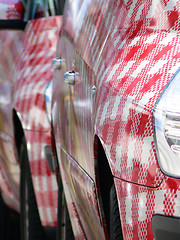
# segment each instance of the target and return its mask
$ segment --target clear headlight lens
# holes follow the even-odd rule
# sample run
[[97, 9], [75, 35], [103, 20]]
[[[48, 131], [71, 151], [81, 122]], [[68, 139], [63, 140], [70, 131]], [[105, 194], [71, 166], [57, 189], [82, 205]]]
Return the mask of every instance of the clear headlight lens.
[[45, 98], [46, 113], [47, 113], [48, 120], [50, 123], [51, 119], [51, 108], [52, 92], [52, 78], [46, 87], [44, 94]]
[[180, 68], [173, 78], [164, 90], [160, 96], [155, 106], [153, 115], [154, 119], [154, 124], [155, 138], [157, 153], [158, 160], [161, 170], [166, 174], [175, 177], [180, 177]]

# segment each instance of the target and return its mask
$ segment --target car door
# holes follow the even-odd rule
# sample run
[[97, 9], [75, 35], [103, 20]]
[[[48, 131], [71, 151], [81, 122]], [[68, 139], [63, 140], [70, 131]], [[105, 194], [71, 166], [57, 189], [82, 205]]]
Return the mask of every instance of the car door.
[[[67, 1], [65, 10], [62, 33], [59, 39], [57, 55], [59, 57], [65, 62], [65, 67], [55, 73], [54, 90], [54, 98], [56, 98], [59, 105], [56, 111], [52, 111], [56, 119], [58, 123], [59, 133], [59, 137], [58, 139], [61, 147], [77, 161], [82, 168], [86, 170], [90, 175], [94, 172], [89, 167], [93, 162], [87, 164], [87, 159], [93, 161], [91, 157], [93, 148], [92, 144], [93, 132], [93, 113], [94, 109], [93, 102], [96, 90], [94, 74], [89, 62], [87, 61], [92, 57], [94, 51], [90, 51], [91, 56], [86, 57], [84, 52], [76, 51], [78, 42], [80, 40], [82, 45], [91, 43], [86, 31], [82, 32], [83, 21], [88, 20], [83, 18], [88, 8], [89, 2], [87, 1], [77, 1], [72, 5], [69, 5], [68, 1]], [[98, 17], [98, 8], [97, 8], [88, 14], [95, 16], [94, 27], [97, 22]], [[94, 0], [94, 6], [98, 4]], [[82, 21], [78, 21], [80, 17]], [[70, 9], [73, 5], [73, 9]]]
[[[55, 86], [57, 92], [59, 91], [61, 100], [60, 109], [59, 111], [59, 127], [62, 131], [59, 138], [63, 147], [79, 164], [88, 174], [94, 178], [94, 161], [93, 154], [94, 148], [93, 144], [94, 140], [94, 134], [96, 131], [95, 119], [97, 112], [97, 107], [94, 103], [98, 101], [96, 92], [100, 90], [101, 83], [100, 80], [104, 73], [105, 75], [106, 68], [113, 61], [115, 54], [111, 46], [112, 42], [109, 36], [112, 31], [112, 24], [108, 28], [106, 25], [106, 31], [102, 31], [105, 24], [113, 7], [109, 4], [109, 1], [96, 1], [98, 0], [89, 1], [83, 0], [85, 1], [74, 1], [73, 4], [67, 1], [64, 14], [63, 25], [63, 30], [59, 42], [58, 57], [65, 59], [66, 65], [65, 69], [61, 69], [58, 74], [59, 84], [59, 90], [58, 89], [58, 85]], [[103, 63], [102, 68], [101, 67], [100, 63]], [[60, 116], [66, 116], [62, 119]]]
[[[102, 5], [95, 0], [91, 1], [67, 1], [65, 7], [62, 30], [58, 42], [58, 46], [56, 62], [57, 62], [53, 85], [53, 98], [52, 111], [53, 127], [60, 166], [61, 175], [70, 214], [74, 227], [76, 218], [80, 219], [82, 225], [85, 233], [89, 237], [93, 239], [104, 239], [104, 234], [105, 230], [99, 220], [98, 205], [95, 186], [95, 176], [94, 145], [95, 119], [96, 108], [95, 104], [96, 92], [96, 80], [93, 65], [98, 63], [99, 53], [92, 47], [92, 43], [97, 40], [94, 37], [95, 30], [99, 29], [102, 15], [101, 7], [104, 11], [106, 0]], [[75, 205], [78, 216], [73, 216], [74, 213], [71, 208]], [[94, 228], [93, 224], [96, 224], [98, 231], [94, 233]], [[92, 24], [89, 30], [87, 24], [88, 20]], [[103, 43], [104, 37], [102, 34], [102, 40], [100, 48], [103, 48]], [[73, 228], [76, 237], [76, 229]]]

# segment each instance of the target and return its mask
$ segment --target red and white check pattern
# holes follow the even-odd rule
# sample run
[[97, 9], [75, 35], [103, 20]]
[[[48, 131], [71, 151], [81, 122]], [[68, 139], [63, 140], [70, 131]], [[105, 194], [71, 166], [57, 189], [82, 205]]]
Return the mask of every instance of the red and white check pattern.
[[40, 19], [29, 22], [25, 31], [24, 39], [21, 47], [19, 53], [14, 85], [14, 97], [15, 107], [21, 120], [25, 133], [30, 164], [36, 198], [42, 224], [46, 226], [55, 226], [57, 223], [57, 195], [58, 189], [55, 175], [50, 172], [44, 153], [44, 147], [47, 145], [51, 145], [50, 132], [50, 123], [48, 122], [45, 105], [44, 92], [47, 85], [53, 76], [52, 63], [55, 53], [57, 38], [61, 24], [61, 17], [50, 17], [48, 18]]
[[[111, 167], [115, 180], [120, 208], [124, 239], [153, 239], [151, 224], [151, 219], [154, 212], [172, 216], [180, 216], [179, 180], [165, 177], [158, 166], [154, 140], [152, 114], [155, 103], [164, 88], [179, 67], [180, 60], [180, 0], [159, 1], [153, 0], [142, 1], [138, 0], [113, 1], [99, 0], [80, 4], [78, 14], [74, 10], [74, 43], [86, 63], [95, 74], [94, 82], [88, 83], [84, 91], [88, 92], [89, 84], [95, 84], [97, 88], [95, 103], [95, 132], [101, 140]], [[94, 165], [90, 165], [92, 161], [92, 148], [83, 159], [89, 160], [85, 162], [86, 171], [94, 178]], [[89, 141], [93, 142], [92, 136], [88, 136], [91, 125], [87, 123], [83, 130], [83, 144], [89, 147]], [[84, 20], [78, 21], [80, 12]], [[86, 119], [84, 115], [79, 121]]]
[[[153, 135], [152, 112], [155, 102], [164, 87], [179, 67], [179, 32], [177, 31], [179, 26], [179, 20], [178, 16], [180, 11], [179, 2], [173, 7], [168, 0], [165, 5], [161, 6], [154, 1], [146, 1], [146, 4], [139, 1], [128, 1], [127, 5], [117, 2], [112, 5], [108, 5], [103, 1], [99, 1], [102, 11], [102, 18], [94, 24], [95, 20], [94, 16], [90, 19], [89, 14], [84, 20], [84, 24], [82, 30], [86, 29], [86, 31], [78, 40], [86, 61], [93, 66], [96, 77], [95, 81], [97, 88], [97, 106], [96, 127], [98, 135], [103, 141], [108, 157], [111, 161], [113, 172], [116, 176], [130, 181], [151, 186], [157, 186], [161, 181], [163, 176], [158, 167], [155, 150]], [[86, 36], [90, 36], [87, 41], [83, 41]], [[122, 20], [125, 25], [122, 30]], [[106, 35], [106, 45], [103, 44]], [[162, 10], [162, 16], [158, 17]], [[153, 19], [157, 21], [153, 25]], [[123, 10], [123, 15], [119, 14]], [[110, 17], [112, 13], [114, 17]], [[166, 31], [162, 31], [165, 27]], [[172, 26], [167, 25], [171, 23]]]
[[0, 0], [0, 19], [22, 19], [23, 17], [23, 7], [19, 0]]
[[19, 194], [19, 181], [20, 175], [19, 166], [17, 163], [17, 153], [15, 149], [13, 125], [12, 120], [12, 98], [12, 84], [14, 75], [15, 65], [15, 59], [17, 55], [17, 47], [21, 41], [22, 35], [23, 33], [20, 31], [13, 31], [1, 30], [0, 33], [0, 187], [4, 202], [10, 207], [19, 212], [20, 207]]
[[[128, 11], [127, 22], [133, 23], [128, 32], [121, 33], [119, 29], [118, 35], [114, 34], [114, 39], [110, 40], [117, 44], [115, 48], [117, 51], [111, 65], [102, 70], [100, 65], [98, 71], [102, 73], [97, 83], [100, 88], [99, 104], [97, 118], [97, 130], [99, 135], [103, 140], [107, 156], [111, 160], [113, 173], [115, 176], [128, 181], [140, 184], [139, 186], [126, 182], [115, 180], [119, 201], [120, 199], [120, 211], [123, 229], [124, 239], [153, 239], [151, 224], [151, 218], [154, 213], [161, 213], [167, 215], [180, 216], [178, 209], [180, 202], [178, 197], [177, 180], [172, 180], [171, 190], [165, 180], [162, 185], [163, 175], [158, 166], [153, 135], [152, 113], [155, 102], [163, 89], [179, 67], [179, 58], [180, 38], [179, 34], [180, 24], [179, 20], [180, 4], [177, 0], [173, 7], [172, 1], [166, 1], [165, 6], [160, 6], [162, 3], [154, 1], [147, 1], [143, 5], [141, 1], [128, 1], [129, 5], [124, 6]], [[159, 18], [159, 7], [165, 7]], [[157, 187], [160, 185], [158, 189], [143, 187], [144, 186], [150, 186]], [[113, 18], [118, 25], [118, 16]], [[170, 28], [166, 31], [158, 31], [165, 28]]]
[[180, 205], [180, 188], [175, 189], [174, 185], [179, 185], [179, 180], [165, 177], [161, 185], [157, 188], [150, 188], [143, 186], [137, 185], [133, 185], [130, 183], [116, 179], [115, 180], [117, 191], [119, 198], [121, 220], [123, 224], [123, 229], [124, 239], [132, 240], [133, 239], [153, 239], [152, 229], [151, 222], [153, 214], [161, 214], [171, 216], [180, 216], [179, 203]]

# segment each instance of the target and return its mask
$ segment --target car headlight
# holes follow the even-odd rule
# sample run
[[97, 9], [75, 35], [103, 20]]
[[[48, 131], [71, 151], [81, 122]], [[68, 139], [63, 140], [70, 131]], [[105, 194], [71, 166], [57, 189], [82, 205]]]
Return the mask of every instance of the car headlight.
[[52, 92], [52, 79], [51, 79], [47, 86], [46, 86], [44, 94], [45, 98], [46, 113], [47, 113], [48, 120], [50, 123], [51, 119], [51, 108]]
[[180, 69], [179, 69], [162, 93], [156, 103], [153, 114], [154, 120], [154, 126], [155, 138], [157, 154], [159, 165], [162, 171], [166, 174], [175, 177], [180, 177]]

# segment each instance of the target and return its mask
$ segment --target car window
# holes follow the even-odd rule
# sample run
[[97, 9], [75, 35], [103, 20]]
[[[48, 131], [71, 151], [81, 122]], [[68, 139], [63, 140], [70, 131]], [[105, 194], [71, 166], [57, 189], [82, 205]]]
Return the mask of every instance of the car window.
[[63, 13], [64, 6], [65, 2], [65, 0], [47, 0], [48, 4], [48, 8], [49, 14], [50, 16], [55, 15], [62, 15]]
[[58, 0], [23, 0], [21, 1], [25, 10], [24, 19], [25, 20], [33, 19], [38, 18], [50, 16], [53, 16], [62, 14], [64, 4], [65, 0], [58, 1]]
[[56, 5], [58, 8], [58, 12], [59, 10], [58, 14], [60, 15], [64, 14], [63, 13], [65, 2], [65, 0], [58, 0], [60, 1], [56, 0], [57, 4]]

